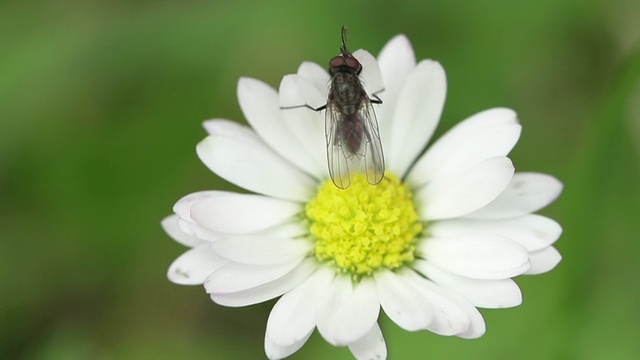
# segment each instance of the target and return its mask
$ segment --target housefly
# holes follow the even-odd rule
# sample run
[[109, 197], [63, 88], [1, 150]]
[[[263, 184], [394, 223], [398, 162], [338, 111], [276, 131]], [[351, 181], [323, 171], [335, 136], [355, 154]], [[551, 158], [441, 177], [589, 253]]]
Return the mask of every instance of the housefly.
[[382, 146], [379, 134], [378, 125], [372, 104], [381, 104], [382, 100], [373, 93], [370, 99], [359, 76], [362, 70], [362, 65], [348, 50], [346, 46], [346, 29], [342, 26], [340, 54], [332, 58], [329, 63], [329, 73], [331, 77], [327, 101], [325, 105], [315, 108], [308, 105], [303, 105], [315, 111], [326, 110], [325, 117], [325, 128], [328, 168], [331, 179], [338, 188], [345, 189], [349, 187], [355, 174], [359, 172], [363, 173], [369, 183], [373, 185], [378, 184], [384, 176], [385, 168]]

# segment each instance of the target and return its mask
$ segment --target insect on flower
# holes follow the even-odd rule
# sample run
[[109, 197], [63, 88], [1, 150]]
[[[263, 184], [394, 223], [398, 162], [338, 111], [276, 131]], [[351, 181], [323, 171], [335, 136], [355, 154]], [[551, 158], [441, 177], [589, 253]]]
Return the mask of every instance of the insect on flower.
[[[363, 172], [368, 182], [373, 185], [378, 184], [384, 176], [385, 168], [383, 153], [376, 117], [372, 104], [382, 104], [382, 100], [374, 93], [369, 97], [359, 76], [362, 71], [362, 65], [348, 50], [346, 46], [346, 28], [342, 26], [340, 54], [332, 58], [329, 63], [329, 73], [331, 77], [328, 96], [326, 104], [316, 108], [306, 105], [300, 105], [316, 111], [326, 110], [325, 117], [325, 128], [328, 168], [332, 180], [338, 188], [345, 189], [349, 187], [355, 174], [359, 172]], [[293, 108], [300, 106], [288, 107]]]

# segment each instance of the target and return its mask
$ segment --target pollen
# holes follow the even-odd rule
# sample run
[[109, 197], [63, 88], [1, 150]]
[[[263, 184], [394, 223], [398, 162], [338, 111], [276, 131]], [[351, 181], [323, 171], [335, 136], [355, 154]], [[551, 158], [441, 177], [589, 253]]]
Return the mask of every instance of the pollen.
[[338, 188], [329, 180], [320, 187], [316, 197], [306, 205], [305, 215], [310, 221], [310, 232], [315, 241], [315, 256], [319, 261], [332, 263], [342, 272], [359, 277], [372, 275], [376, 270], [384, 268], [394, 270], [414, 260], [416, 236], [422, 232], [423, 226], [420, 222], [414, 205], [412, 193], [395, 175], [388, 173], [378, 185], [370, 185], [361, 173], [355, 176], [350, 187], [344, 190]]

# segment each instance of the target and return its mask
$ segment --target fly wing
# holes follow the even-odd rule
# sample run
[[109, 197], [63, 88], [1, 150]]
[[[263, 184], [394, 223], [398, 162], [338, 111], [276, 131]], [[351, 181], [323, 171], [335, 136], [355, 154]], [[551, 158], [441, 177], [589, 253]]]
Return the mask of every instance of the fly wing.
[[328, 167], [330, 176], [336, 187], [341, 189], [345, 189], [349, 187], [352, 181], [353, 176], [358, 166], [353, 161], [356, 157], [352, 156], [346, 146], [344, 137], [340, 127], [343, 123], [342, 115], [334, 103], [329, 103], [326, 108], [325, 121], [325, 129], [327, 152]]
[[373, 185], [378, 184], [384, 176], [385, 166], [382, 145], [379, 133], [377, 121], [373, 107], [370, 101], [367, 99], [362, 102], [358, 115], [363, 124], [364, 140], [362, 145], [364, 152], [364, 172], [368, 182]]

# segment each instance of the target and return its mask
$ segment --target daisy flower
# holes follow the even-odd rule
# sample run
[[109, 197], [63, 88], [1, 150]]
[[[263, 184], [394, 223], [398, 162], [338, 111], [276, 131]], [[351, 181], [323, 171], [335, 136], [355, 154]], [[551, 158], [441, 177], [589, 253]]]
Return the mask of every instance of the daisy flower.
[[317, 108], [326, 102], [330, 77], [324, 67], [305, 61], [295, 74], [284, 76], [278, 92], [259, 80], [243, 78], [238, 82], [238, 100], [251, 128], [220, 118], [203, 123], [209, 136], [197, 145], [197, 153], [204, 164], [218, 176], [251, 192], [242, 194], [215, 190], [192, 193], [179, 200], [162, 224], [169, 236], [190, 248], [170, 265], [167, 277], [176, 284], [203, 285], [213, 301], [226, 307], [243, 307], [279, 297], [268, 318], [264, 344], [269, 359], [285, 358], [300, 349], [315, 330], [333, 346], [346, 346], [357, 359], [385, 359], [388, 352], [378, 320], [381, 308], [395, 324], [408, 331], [427, 330], [440, 335], [477, 339], [485, 333], [485, 322], [477, 308], [507, 308], [522, 304], [521, 290], [511, 278], [524, 274], [540, 274], [555, 268], [562, 257], [552, 245], [559, 237], [562, 229], [554, 220], [533, 213], [555, 201], [563, 186], [555, 177], [538, 173], [515, 173], [512, 161], [507, 156], [520, 137], [521, 127], [514, 111], [502, 107], [486, 110], [465, 119], [425, 149], [440, 118], [446, 94], [446, 77], [440, 63], [430, 60], [417, 62], [408, 39], [400, 34], [386, 44], [377, 59], [365, 50], [353, 52], [363, 67], [361, 77], [366, 89], [385, 89], [379, 95], [384, 104], [375, 105], [387, 171], [379, 185], [370, 185], [360, 173], [346, 190], [338, 189], [328, 177], [323, 114], [305, 108], [281, 109], [302, 104]]

